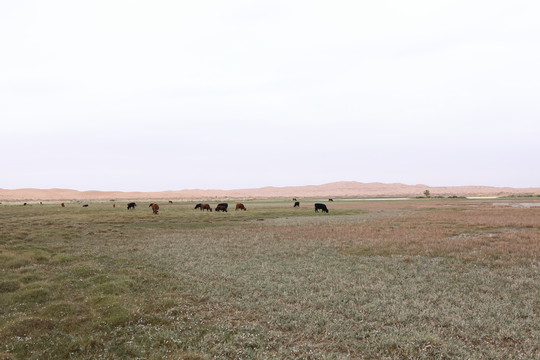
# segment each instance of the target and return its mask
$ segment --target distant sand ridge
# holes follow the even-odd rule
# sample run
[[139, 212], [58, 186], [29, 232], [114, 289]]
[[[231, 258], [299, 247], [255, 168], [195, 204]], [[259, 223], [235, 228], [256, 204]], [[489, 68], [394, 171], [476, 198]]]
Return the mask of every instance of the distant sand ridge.
[[409, 185], [397, 183], [390, 184], [376, 183], [363, 183], [352, 181], [316, 185], [281, 187], [268, 187], [249, 189], [225, 190], [204, 190], [194, 189], [173, 191], [151, 192], [92, 191], [81, 191], [65, 189], [18, 189], [12, 190], [0, 189], [0, 201], [24, 201], [41, 200], [45, 201], [66, 200], [79, 200], [96, 201], [140, 199], [188, 200], [221, 199], [260, 199], [283, 198], [352, 198], [402, 196], [408, 197], [421, 196], [425, 190], [429, 190], [432, 196], [500, 196], [517, 194], [522, 195], [528, 194], [535, 195], [540, 194], [540, 188], [521, 188], [478, 186], [463, 186], [433, 187], [425, 185]]

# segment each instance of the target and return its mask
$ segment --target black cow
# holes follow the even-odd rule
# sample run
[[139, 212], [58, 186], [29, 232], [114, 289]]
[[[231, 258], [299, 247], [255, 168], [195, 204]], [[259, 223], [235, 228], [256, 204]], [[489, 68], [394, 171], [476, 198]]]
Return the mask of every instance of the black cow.
[[201, 208], [202, 204], [203, 203], [199, 203], [195, 205], [194, 209], [200, 209], [203, 210]]
[[315, 212], [318, 212], [318, 210], [322, 210], [322, 212], [324, 212], [328, 213], [328, 210], [326, 205], [321, 203], [316, 203], [314, 204], [315, 208]]
[[329, 202], [333, 202], [334, 200], [331, 198], [328, 199]]
[[218, 204], [215, 210], [217, 212], [221, 211], [223, 212], [227, 212], [227, 207], [220, 204], [219, 206]]
[[134, 202], [129, 203], [127, 204], [127, 208], [128, 210], [133, 209], [135, 209], [136, 205], [136, 203]]
[[298, 201], [295, 202], [293, 207], [299, 207], [300, 206], [300, 202]]
[[228, 203], [220, 203], [216, 206], [222, 206], [226, 209], [228, 209]]
[[88, 207], [89, 205], [88, 204], [84, 204], [84, 205], [81, 206], [83, 207]]

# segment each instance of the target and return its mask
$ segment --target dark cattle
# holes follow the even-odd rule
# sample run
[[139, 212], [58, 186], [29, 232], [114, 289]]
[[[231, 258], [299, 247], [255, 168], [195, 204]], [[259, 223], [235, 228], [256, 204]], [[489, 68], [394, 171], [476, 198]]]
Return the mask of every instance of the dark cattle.
[[152, 203], [148, 206], [152, 208], [153, 214], [158, 214], [159, 206], [158, 204]]
[[127, 204], [127, 208], [128, 210], [133, 209], [135, 209], [136, 205], [136, 203], [134, 202], [129, 203]]
[[222, 205], [218, 205], [215, 210], [217, 212], [221, 211], [223, 212], [227, 212], [227, 207], [226, 207]]
[[330, 202], [333, 202], [333, 199], [331, 198], [327, 200]]
[[84, 205], [81, 206], [83, 207], [89, 207], [89, 205], [88, 204], [84, 204]]
[[297, 198], [294, 198], [291, 200], [296, 201], [297, 201]]
[[315, 212], [318, 212], [318, 210], [322, 210], [322, 212], [324, 212], [328, 213], [328, 210], [325, 204], [320, 203], [316, 203], [314, 204], [315, 206]]
[[65, 204], [63, 203], [61, 203], [61, 207], [65, 207]]
[[202, 206], [201, 208], [202, 204], [200, 203], [199, 203], [195, 205], [194, 209], [199, 209], [197, 208], [201, 209], [202, 212]]
[[40, 205], [42, 205], [42, 202], [40, 202]]
[[201, 211], [206, 210], [212, 212], [212, 210], [209, 204], [201, 204], [200, 209], [201, 207]]
[[167, 201], [170, 203], [168, 204], [173, 204], [173, 202], [171, 201]]
[[114, 207], [112, 208], [115, 208], [115, 204], [111, 205]]
[[245, 210], [247, 210], [243, 204], [241, 203], [237, 203], [236, 206], [235, 211], [240, 209], [241, 210], [247, 211]]
[[226, 209], [228, 209], [228, 203], [220, 203], [216, 206], [222, 206]]
[[300, 202], [297, 201], [295, 202], [293, 207], [299, 207], [300, 206]]
[[26, 206], [27, 205], [26, 201], [24, 204], [23, 202], [23, 206]]

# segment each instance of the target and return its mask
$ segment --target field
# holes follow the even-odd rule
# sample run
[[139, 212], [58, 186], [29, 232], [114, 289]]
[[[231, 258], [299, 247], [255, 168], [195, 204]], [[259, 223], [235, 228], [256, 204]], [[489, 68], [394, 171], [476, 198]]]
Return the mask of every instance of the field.
[[504, 200], [422, 199], [403, 201], [336, 201], [329, 204], [330, 214], [314, 213], [311, 202], [303, 199], [301, 208], [293, 209], [290, 201], [248, 201], [246, 212], [204, 213], [193, 209], [194, 203], [160, 203], [160, 215], [152, 215], [148, 200], [129, 212], [123, 202], [113, 209], [111, 202], [91, 203], [87, 209], [76, 203], [67, 203], [64, 209], [57, 203], [0, 206], [0, 359], [125, 359], [345, 359], [540, 359], [540, 207], [526, 205], [536, 200]]

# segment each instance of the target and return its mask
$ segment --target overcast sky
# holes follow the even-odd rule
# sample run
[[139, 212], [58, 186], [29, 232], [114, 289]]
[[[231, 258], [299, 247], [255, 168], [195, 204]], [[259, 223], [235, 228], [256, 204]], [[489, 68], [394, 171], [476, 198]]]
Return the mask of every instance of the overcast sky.
[[540, 20], [540, 2], [479, 0], [277, 1], [116, 1], [31, 1], [19, 0], [0, 3], [0, 188], [66, 188], [85, 190], [159, 191], [192, 188], [221, 189], [318, 184], [336, 181], [349, 181], [441, 185], [481, 185], [527, 187], [540, 187]]

